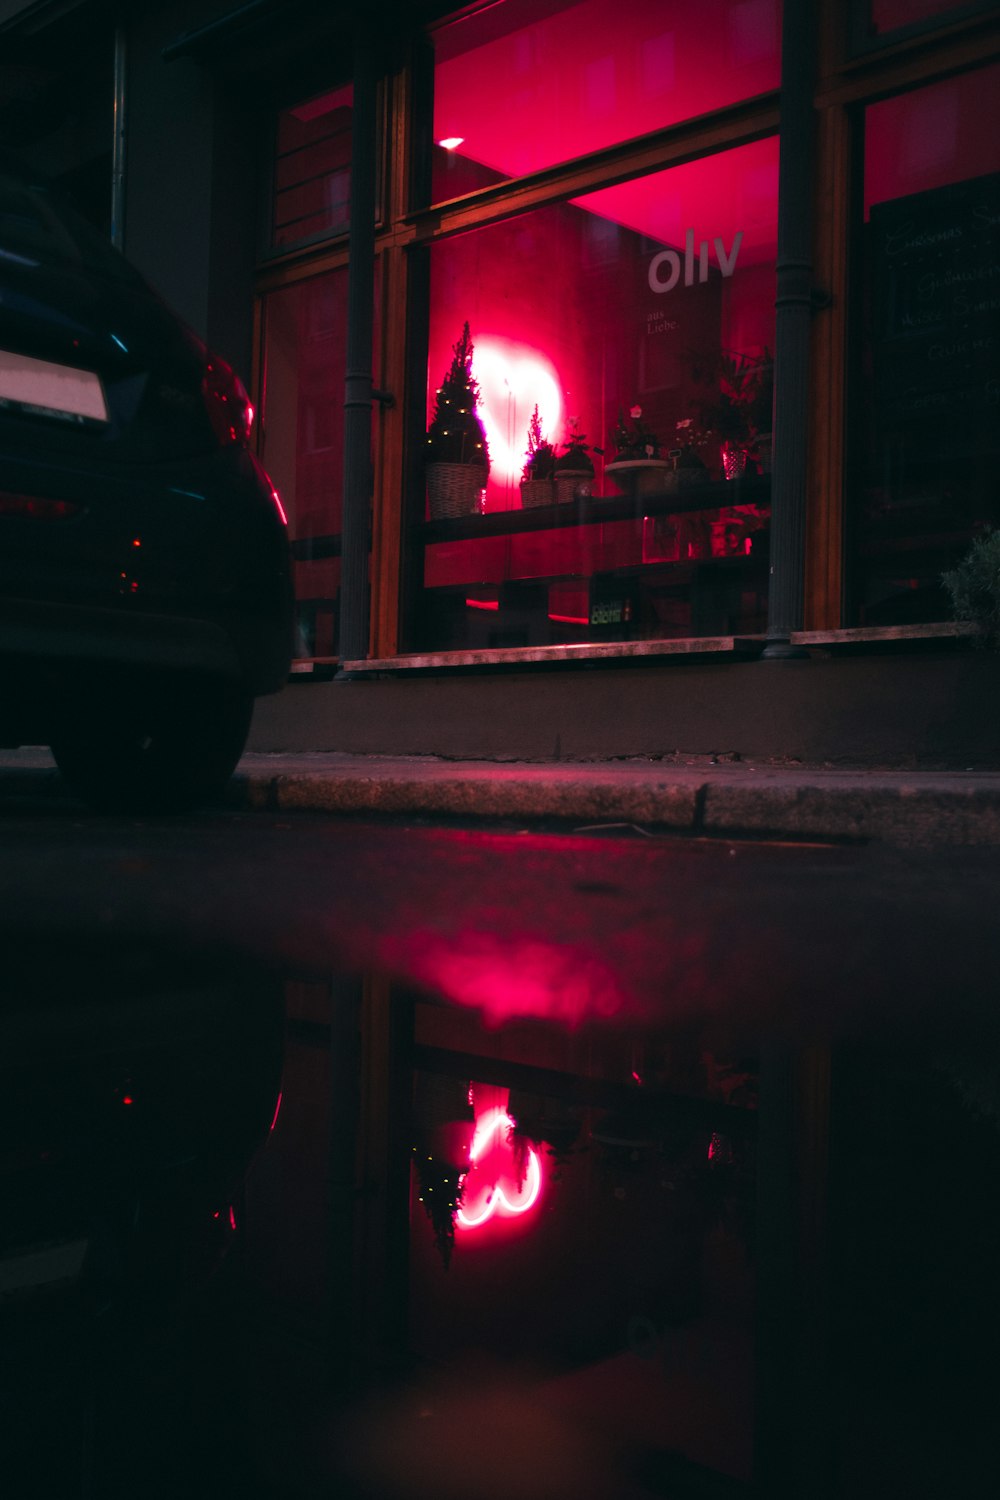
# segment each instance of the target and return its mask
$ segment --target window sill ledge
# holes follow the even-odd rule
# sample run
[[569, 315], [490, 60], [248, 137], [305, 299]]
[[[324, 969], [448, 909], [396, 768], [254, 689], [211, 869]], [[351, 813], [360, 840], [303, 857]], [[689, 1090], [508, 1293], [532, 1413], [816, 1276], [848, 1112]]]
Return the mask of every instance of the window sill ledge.
[[[341, 671], [360, 674], [461, 670], [480, 667], [516, 667], [537, 664], [557, 664], [609, 660], [676, 658], [710, 658], [755, 659], [767, 643], [766, 635], [751, 635], [686, 638], [528, 647], [504, 647], [403, 654], [385, 657], [342, 661]], [[841, 649], [901, 647], [917, 643], [969, 641], [979, 633], [975, 626], [965, 622], [939, 622], [935, 623], [792, 632], [791, 644], [824, 653]]]

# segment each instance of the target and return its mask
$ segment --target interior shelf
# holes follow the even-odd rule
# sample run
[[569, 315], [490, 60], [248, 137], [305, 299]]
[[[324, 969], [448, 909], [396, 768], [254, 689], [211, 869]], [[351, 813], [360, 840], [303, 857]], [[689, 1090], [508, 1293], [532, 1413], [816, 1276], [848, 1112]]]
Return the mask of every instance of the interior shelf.
[[652, 515], [675, 514], [753, 504], [767, 504], [770, 497], [770, 480], [766, 477], [755, 476], [733, 481], [712, 481], [676, 490], [666, 490], [636, 497], [631, 495], [595, 496], [572, 502], [528, 509], [490, 512], [423, 522], [419, 529], [424, 545], [639, 519]]

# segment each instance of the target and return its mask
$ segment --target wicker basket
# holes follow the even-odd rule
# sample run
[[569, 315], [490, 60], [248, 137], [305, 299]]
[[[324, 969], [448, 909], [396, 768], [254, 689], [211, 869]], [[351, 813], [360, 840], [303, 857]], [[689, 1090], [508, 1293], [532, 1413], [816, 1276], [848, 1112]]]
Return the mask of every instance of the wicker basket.
[[522, 480], [520, 486], [521, 504], [524, 509], [550, 505], [554, 503], [555, 497], [554, 483], [552, 479]]
[[590, 495], [593, 486], [594, 476], [592, 471], [578, 470], [579, 471], [563, 470], [556, 473], [554, 482], [556, 503], [565, 504]]
[[480, 510], [487, 472], [479, 465], [443, 462], [431, 462], [426, 465], [427, 493], [431, 519], [443, 519], [475, 514]]

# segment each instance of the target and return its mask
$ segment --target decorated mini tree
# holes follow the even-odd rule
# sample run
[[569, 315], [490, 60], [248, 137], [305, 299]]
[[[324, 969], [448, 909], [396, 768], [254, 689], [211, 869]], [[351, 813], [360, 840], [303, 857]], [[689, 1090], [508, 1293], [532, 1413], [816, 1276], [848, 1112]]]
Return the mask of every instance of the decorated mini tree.
[[522, 507], [528, 508], [551, 504], [554, 499], [554, 486], [553, 481], [556, 458], [555, 447], [543, 436], [538, 407], [536, 403], [530, 420], [527, 432], [527, 446], [520, 487]]
[[524, 482], [535, 481], [547, 481], [551, 479], [555, 468], [556, 454], [554, 446], [543, 437], [538, 407], [536, 403], [528, 426], [526, 457], [522, 477]]
[[483, 471], [481, 484], [485, 485], [490, 465], [485, 429], [477, 411], [480, 398], [479, 388], [472, 371], [473, 344], [469, 324], [466, 320], [459, 341], [454, 345], [451, 365], [436, 395], [434, 412], [427, 434], [425, 454], [428, 462], [474, 465]]

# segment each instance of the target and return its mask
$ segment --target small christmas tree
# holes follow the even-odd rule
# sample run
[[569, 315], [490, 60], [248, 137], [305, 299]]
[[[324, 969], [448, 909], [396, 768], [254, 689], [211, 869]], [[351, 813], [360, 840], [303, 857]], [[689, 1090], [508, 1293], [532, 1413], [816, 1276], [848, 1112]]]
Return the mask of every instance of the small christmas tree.
[[454, 346], [452, 362], [441, 386], [437, 391], [434, 413], [428, 430], [425, 453], [429, 462], [471, 464], [483, 469], [483, 486], [489, 472], [490, 462], [485, 429], [477, 413], [481, 393], [472, 371], [473, 344], [471, 339], [469, 323], [465, 322], [461, 338]]
[[555, 468], [556, 454], [554, 446], [542, 436], [539, 409], [536, 403], [532, 414], [527, 432], [527, 442], [526, 457], [522, 477], [526, 481], [551, 479]]

